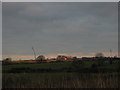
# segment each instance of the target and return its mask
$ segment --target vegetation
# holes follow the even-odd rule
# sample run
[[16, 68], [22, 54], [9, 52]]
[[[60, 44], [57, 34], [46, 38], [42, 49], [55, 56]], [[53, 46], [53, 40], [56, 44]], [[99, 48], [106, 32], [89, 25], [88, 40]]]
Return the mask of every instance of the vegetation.
[[77, 61], [77, 60], [73, 62], [60, 62], [42, 63], [37, 63], [29, 64], [31, 63], [25, 64], [26, 63], [16, 64], [3, 64], [3, 68], [2, 66], [3, 72], [3, 79], [2, 77], [3, 88], [118, 88], [118, 79], [120, 76], [119, 66], [119, 62], [117, 63], [112, 61], [112, 63], [109, 62], [109, 60], [106, 64], [105, 62], [100, 60], [94, 61], [87, 60], [85, 61]]
[[96, 57], [100, 57], [100, 58], [104, 57], [104, 54], [102, 53], [98, 53], [94, 56]]
[[14, 73], [8, 73], [10, 74], [5, 73], [4, 75], [3, 73], [3, 88], [117, 88], [118, 86], [118, 74], [116, 73], [108, 73], [104, 74], [98, 73], [94, 74], [96, 73], [88, 73], [90, 74], [82, 73], [29, 73], [31, 74], [27, 73], [23, 73], [17, 74], [19, 73], [12, 74]]
[[3, 67], [2, 72], [5, 73], [30, 73], [35, 72], [33, 73], [49, 72], [77, 72], [86, 73], [95, 72], [93, 73], [97, 72], [95, 73], [100, 72], [114, 72], [118, 71], [119, 65], [117, 63], [113, 63], [113, 64], [108, 63], [106, 64], [102, 62], [104, 61], [77, 61], [73, 62], [67, 62], [51, 63], [43, 63], [37, 64], [39, 63], [33, 64], [19, 64], [7, 65], [3, 65]]

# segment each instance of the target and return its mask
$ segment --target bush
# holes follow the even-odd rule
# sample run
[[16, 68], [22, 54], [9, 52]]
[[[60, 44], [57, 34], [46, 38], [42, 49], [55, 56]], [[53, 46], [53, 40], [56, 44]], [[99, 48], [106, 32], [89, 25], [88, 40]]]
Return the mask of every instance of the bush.
[[94, 64], [91, 65], [91, 68], [97, 68], [98, 66], [98, 65], [94, 63]]

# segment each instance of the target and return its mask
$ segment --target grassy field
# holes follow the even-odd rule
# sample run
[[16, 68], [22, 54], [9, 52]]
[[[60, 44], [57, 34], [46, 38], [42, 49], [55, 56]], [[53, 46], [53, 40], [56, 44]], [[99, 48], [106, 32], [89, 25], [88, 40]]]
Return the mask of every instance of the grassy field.
[[25, 68], [39, 69], [37, 68], [42, 69], [48, 69], [49, 68], [54, 69], [58, 69], [71, 66], [71, 62], [66, 62], [68, 63], [48, 63], [34, 64], [22, 64], [8, 65], [3, 65], [3, 70], [9, 70], [13, 68], [22, 68], [20, 67]]
[[115, 63], [113, 64], [108, 64], [98, 65], [94, 62], [87, 61], [85, 62], [80, 63], [76, 62], [69, 62], [53, 63], [46, 63], [36, 64], [38, 63], [34, 64], [19, 64], [7, 65], [3, 65], [2, 68], [2, 72], [5, 73], [26, 73], [24, 72], [28, 73], [32, 73], [35, 72], [33, 73], [48, 72], [83, 72], [81, 73], [86, 72], [84, 73], [89, 72], [87, 73], [92, 72], [116, 72], [118, 70], [119, 66], [119, 65]]
[[82, 73], [23, 73], [17, 74], [19, 73], [12, 74], [14, 73], [11, 73], [7, 74], [3, 74], [3, 88], [117, 88], [118, 86], [118, 74], [116, 73], [108, 73], [104, 74], [98, 73], [88, 73], [90, 74]]
[[[22, 64], [4, 65], [2, 67], [3, 71], [2, 80], [3, 88], [117, 88], [118, 86], [118, 79], [120, 76], [120, 72], [118, 71], [119, 67], [118, 64], [115, 63], [111, 64], [107, 64], [97, 65], [97, 63], [89, 61], [84, 62], [80, 63], [76, 62], [72, 63], [73, 62], [68, 62], [50, 63], [32, 64]], [[105, 71], [106, 70], [108, 71]]]

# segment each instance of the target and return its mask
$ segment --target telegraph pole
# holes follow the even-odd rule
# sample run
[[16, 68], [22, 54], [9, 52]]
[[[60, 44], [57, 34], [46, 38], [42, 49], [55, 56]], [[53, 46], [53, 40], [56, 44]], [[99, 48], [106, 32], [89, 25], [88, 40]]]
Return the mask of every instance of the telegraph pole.
[[112, 50], [110, 48], [110, 57], [112, 57]]

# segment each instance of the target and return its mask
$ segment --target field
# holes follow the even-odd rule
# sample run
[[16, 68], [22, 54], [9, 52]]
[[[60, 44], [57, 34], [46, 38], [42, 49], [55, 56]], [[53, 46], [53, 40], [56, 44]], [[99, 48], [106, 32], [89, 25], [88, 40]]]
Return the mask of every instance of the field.
[[119, 69], [119, 65], [116, 63], [109, 64], [111, 63], [103, 64], [99, 64], [95, 62], [91, 61], [86, 61], [84, 62], [62, 62], [52, 63], [28, 64], [20, 64], [4, 65], [2, 66], [3, 78], [2, 77], [3, 88], [118, 88], [118, 80], [120, 76]]

